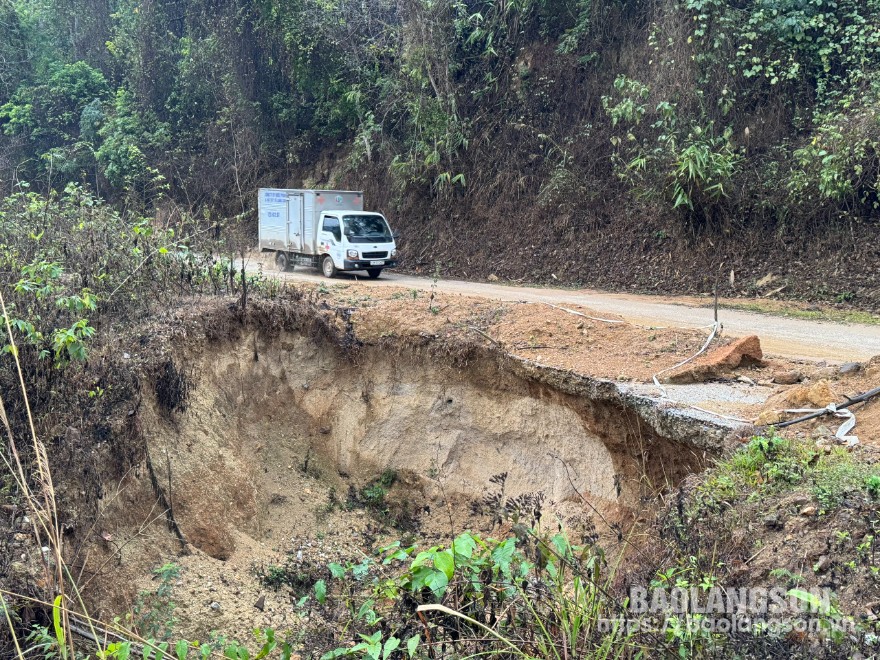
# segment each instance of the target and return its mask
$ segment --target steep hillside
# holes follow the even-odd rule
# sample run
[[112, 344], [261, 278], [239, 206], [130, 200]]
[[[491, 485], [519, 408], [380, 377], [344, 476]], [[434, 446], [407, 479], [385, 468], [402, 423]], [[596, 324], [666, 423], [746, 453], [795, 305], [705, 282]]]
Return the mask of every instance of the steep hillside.
[[[873, 0], [794, 2], [751, 0], [733, 4], [704, 0], [641, 2], [601, 0], [340, 1], [246, 0], [43, 0], [39, 3], [10, 1], [0, 7], [0, 190], [9, 191], [25, 179], [43, 190], [78, 180], [118, 203], [146, 212], [188, 210], [253, 235], [255, 190], [260, 185], [363, 187], [402, 231], [407, 267], [462, 275], [664, 291], [705, 291], [714, 285], [719, 269], [736, 274], [730, 293], [767, 293], [878, 308], [878, 194], [880, 11]], [[754, 287], [770, 273], [777, 277], [773, 286]]]

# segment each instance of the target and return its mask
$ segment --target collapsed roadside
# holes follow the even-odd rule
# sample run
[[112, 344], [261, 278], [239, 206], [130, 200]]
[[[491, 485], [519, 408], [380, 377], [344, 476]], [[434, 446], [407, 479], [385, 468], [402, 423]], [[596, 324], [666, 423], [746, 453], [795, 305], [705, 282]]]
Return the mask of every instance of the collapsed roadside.
[[[129, 453], [111, 441], [101, 450], [99, 426], [71, 426], [51, 450], [72, 556], [91, 558], [76, 566], [106, 601], [95, 601], [102, 618], [126, 610], [154, 615], [165, 606], [143, 579], [154, 566], [172, 561], [186, 570], [169, 583], [171, 593], [185, 585], [210, 602], [173, 596], [185, 632], [205, 638], [215, 624], [237, 618], [298, 636], [301, 652], [345, 647], [351, 626], [383, 644], [413, 640], [465, 650], [464, 631], [483, 647], [504, 643], [451, 618], [417, 624], [410, 608], [421, 602], [471, 607], [485, 625], [506, 602], [528, 603], [549, 618], [563, 602], [507, 584], [516, 571], [565, 595], [576, 579], [596, 615], [614, 622], [627, 614], [627, 596], [632, 585], [743, 586], [819, 586], [830, 567], [854, 561], [824, 557], [811, 579], [793, 559], [773, 566], [743, 554], [772, 542], [790, 547], [813, 543], [840, 524], [840, 502], [857, 501], [864, 516], [845, 529], [861, 559], [873, 509], [873, 450], [811, 449], [811, 444], [764, 435], [705, 476], [692, 476], [748, 439], [754, 430], [699, 414], [683, 422], [680, 408], [644, 394], [653, 373], [694, 354], [706, 338], [698, 333], [642, 329], [588, 319], [589, 310], [556, 310], [389, 290], [380, 295], [344, 285], [279, 291], [271, 284], [245, 307], [220, 301], [180, 308], [100, 349], [93, 359], [107, 371], [97, 386], [120, 397], [103, 399], [100, 417], [119, 420], [106, 437], [129, 439]], [[501, 422], [524, 404], [508, 398], [493, 418], [488, 400], [512, 390], [535, 401], [504, 429], [482, 426], [485, 446], [522, 434], [521, 456], [531, 442], [561, 442], [588, 417], [602, 434], [598, 457], [611, 446], [617, 426], [628, 429], [617, 442], [623, 453], [608, 455], [607, 472], [570, 485], [571, 461], [585, 459], [578, 443], [546, 463], [492, 470], [498, 458], [448, 458], [462, 449], [438, 453], [424, 437], [434, 422], [462, 418], [458, 395], [444, 396], [463, 378], [465, 405]], [[729, 636], [688, 629], [602, 632], [593, 621], [570, 650], [614, 644], [630, 651], [658, 643], [700, 654], [722, 648], [810, 650], [825, 634]], [[389, 416], [377, 417], [394, 444], [368, 447], [345, 462], [337, 452], [357, 450], [363, 439], [345, 449], [334, 426], [358, 424], [346, 415], [325, 426], [327, 415], [341, 399], [358, 399], [362, 408], [381, 407], [403, 387], [432, 392], [389, 430]], [[761, 387], [792, 365], [755, 363], [711, 376], [726, 388]], [[834, 568], [834, 586], [851, 601], [834, 605], [849, 615], [869, 605], [875, 588], [853, 589], [855, 578], [871, 568], [857, 562], [850, 576]], [[305, 435], [280, 443], [298, 421], [287, 412], [249, 421], [234, 411], [264, 409], [278, 412], [289, 400], [313, 414]], [[862, 382], [800, 366], [799, 380], [833, 383], [838, 389]], [[386, 610], [359, 610], [388, 578], [394, 580]], [[274, 451], [269, 481], [248, 481], [247, 462], [270, 467], [257, 454]], [[255, 599], [235, 608], [217, 595], [226, 581]], [[798, 508], [796, 516], [759, 519], [760, 501]], [[539, 617], [510, 622], [503, 635], [536, 635]], [[469, 477], [470, 490], [450, 483], [466, 466], [482, 462], [486, 467]], [[725, 408], [727, 416], [756, 414], [766, 405], [744, 402]], [[493, 576], [481, 593], [455, 570]], [[560, 491], [540, 494], [541, 476], [562, 462], [568, 465], [547, 482]], [[350, 526], [358, 534], [329, 544], [327, 535], [335, 525]], [[534, 655], [563, 642], [553, 636], [522, 648]], [[271, 531], [303, 509], [293, 536]], [[133, 620], [140, 633], [166, 633], [147, 619]], [[472, 555], [438, 555], [454, 539]], [[420, 442], [429, 448], [413, 463], [400, 465]], [[128, 394], [118, 385], [120, 374], [138, 374]], [[732, 519], [753, 527], [757, 538], [745, 540]], [[356, 384], [352, 391], [327, 389], [336, 378]], [[405, 372], [439, 366], [406, 385]], [[237, 551], [264, 558], [259, 566], [236, 558]], [[460, 443], [478, 427], [453, 427]], [[409, 547], [437, 544], [428, 559]], [[226, 432], [203, 421], [219, 412]], [[243, 365], [264, 370], [242, 381]], [[27, 561], [11, 569], [27, 582]], [[213, 441], [220, 465], [206, 460]], [[677, 432], [669, 450], [656, 443]], [[387, 548], [378, 561], [372, 559], [377, 544]], [[453, 559], [452, 575], [446, 575], [445, 556]], [[390, 360], [392, 369], [383, 378], [380, 365]], [[234, 443], [256, 441], [245, 453]], [[236, 503], [231, 493], [255, 493]], [[93, 476], [85, 490], [79, 471]], [[577, 472], [590, 474], [590, 456]], [[558, 519], [567, 536], [553, 532]]]
[[[72, 189], [61, 207], [77, 251], [42, 242], [37, 226], [51, 204], [23, 196], [5, 218], [24, 242], [8, 255], [5, 289], [15, 293], [3, 366], [6, 430], [17, 440], [4, 477], [2, 576], [12, 633], [3, 639], [4, 653], [33, 633], [26, 647], [50, 653], [68, 645], [111, 653], [186, 639], [179, 653], [216, 653], [248, 644], [252, 627], [263, 629], [260, 645], [307, 655], [392, 655], [459, 655], [476, 649], [533, 656], [576, 655], [612, 648], [627, 656], [648, 648], [705, 655], [735, 649], [760, 655], [769, 649], [833, 654], [871, 640], [875, 479], [872, 457], [876, 401], [858, 410], [861, 445], [851, 452], [833, 443], [827, 428], [793, 429], [787, 440], [750, 424], [783, 408], [826, 405], [877, 380], [875, 362], [851, 370], [765, 359], [758, 346], [716, 340], [713, 351], [681, 366], [705, 344], [705, 333], [633, 326], [583, 309], [504, 303], [387, 287], [380, 292], [350, 284], [293, 287], [241, 273], [228, 261], [207, 260], [176, 233], [145, 222], [131, 226]], [[712, 635], [688, 628], [637, 630], [621, 625], [631, 588], [665, 584], [680, 587], [833, 586], [841, 613], [865, 618], [857, 631], [826, 645], [826, 628], [807, 634]], [[763, 563], [773, 546], [793, 550], [784, 561]], [[763, 505], [784, 505], [789, 514], [759, 519]], [[29, 399], [17, 388], [19, 366]], [[12, 469], [17, 457], [31, 471]]]

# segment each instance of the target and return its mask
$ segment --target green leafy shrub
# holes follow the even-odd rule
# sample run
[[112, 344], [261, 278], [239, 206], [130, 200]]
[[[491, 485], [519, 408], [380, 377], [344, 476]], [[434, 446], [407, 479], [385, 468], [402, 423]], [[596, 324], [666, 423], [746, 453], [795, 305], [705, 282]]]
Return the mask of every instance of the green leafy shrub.
[[[458, 643], [461, 651], [513, 653], [513, 657], [554, 657], [564, 647], [568, 657], [584, 657], [594, 651], [629, 648], [630, 636], [619, 628], [603, 633], [597, 627], [597, 619], [620, 611], [620, 605], [606, 596], [606, 585], [612, 576], [603, 573], [604, 557], [599, 549], [571, 545], [564, 534], [545, 535], [521, 529], [522, 535], [501, 540], [486, 539], [468, 532], [459, 535], [448, 547], [436, 546], [421, 551], [395, 542], [378, 550], [378, 557], [366, 563], [344, 566], [331, 563], [331, 597], [345, 601], [362, 642], [354, 647], [342, 647], [321, 656], [326, 659], [350, 655], [374, 658], [379, 650], [406, 644], [410, 654], [427, 641], [406, 615], [414, 605], [423, 605], [432, 647]], [[365, 601], [358, 602], [346, 597], [348, 578], [369, 587]], [[520, 649], [526, 639], [531, 652]], [[370, 631], [384, 620], [383, 629]], [[476, 645], [466, 640], [482, 640]]]
[[196, 290], [205, 279], [204, 263], [191, 252], [188, 240], [177, 240], [175, 229], [154, 227], [148, 220], [124, 217], [81, 188], [70, 184], [61, 195], [44, 198], [33, 193], [18, 193], [0, 202], [0, 265], [10, 320], [23, 360], [28, 354], [38, 361], [52, 358], [58, 367], [86, 360], [88, 343], [94, 338], [98, 321], [111, 317], [117, 320], [140, 317], [153, 305], [185, 292]]
[[167, 563], [153, 570], [154, 579], [159, 583], [155, 590], [141, 592], [138, 597], [133, 609], [133, 623], [135, 627], [143, 636], [160, 641], [168, 641], [172, 636], [175, 624], [174, 613], [176, 605], [172, 598], [175, 583], [180, 573], [179, 565], [172, 563]]
[[[728, 127], [718, 136], [714, 121], [706, 117], [683, 123], [677, 103], [662, 99], [650, 113], [648, 103], [651, 93], [649, 86], [620, 75], [615, 82], [615, 96], [603, 96], [603, 105], [614, 126], [619, 126], [622, 133], [613, 135], [611, 141], [616, 150], [615, 159], [618, 176], [637, 187], [641, 195], [649, 199], [664, 199], [671, 202], [671, 208], [682, 210], [692, 219], [702, 223], [713, 220], [742, 159], [731, 143], [732, 130]], [[647, 116], [655, 119], [648, 126], [641, 126]]]
[[108, 94], [109, 88], [106, 80], [101, 72], [85, 62], [79, 61], [69, 64], [55, 64], [46, 72], [46, 79], [35, 85], [22, 85], [4, 105], [0, 106], [0, 123], [7, 134], [24, 134], [32, 140], [49, 138], [66, 139], [74, 136], [78, 130], [81, 114], [86, 107], [96, 99], [104, 98]]
[[880, 476], [874, 474], [870, 474], [865, 481], [865, 485], [867, 490], [869, 494], [872, 498], [876, 499], [880, 498]]
[[780, 437], [771, 431], [765, 435], [754, 437], [749, 443], [713, 469], [704, 483], [698, 486], [693, 497], [688, 514], [691, 518], [701, 518], [721, 511], [721, 504], [725, 502], [729, 505], [741, 499], [759, 499], [781, 495], [796, 489], [808, 491], [821, 506], [820, 513], [827, 514], [840, 506], [850, 497], [877, 497], [880, 492], [880, 478], [873, 474], [871, 466], [860, 461], [844, 448], [835, 448], [828, 454], [814, 449], [808, 444]]

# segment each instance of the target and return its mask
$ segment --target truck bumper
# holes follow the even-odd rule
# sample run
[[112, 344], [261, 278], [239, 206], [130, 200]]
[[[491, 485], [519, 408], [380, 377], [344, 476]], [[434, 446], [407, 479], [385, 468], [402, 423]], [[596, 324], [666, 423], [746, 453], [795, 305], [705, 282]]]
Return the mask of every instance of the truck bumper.
[[392, 268], [397, 266], [398, 260], [396, 259], [375, 260], [377, 261], [382, 261], [382, 265], [374, 264], [369, 260], [344, 260], [343, 265], [343, 271], [354, 270], [364, 270], [380, 268]]

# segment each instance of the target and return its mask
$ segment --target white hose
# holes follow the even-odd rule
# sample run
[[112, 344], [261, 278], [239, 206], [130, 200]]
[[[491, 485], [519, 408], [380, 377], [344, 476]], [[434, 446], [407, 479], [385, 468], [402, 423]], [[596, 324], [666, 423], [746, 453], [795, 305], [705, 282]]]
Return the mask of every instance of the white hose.
[[835, 434], [835, 438], [843, 444], [851, 447], [859, 443], [858, 437], [854, 435], [848, 435], [851, 430], [855, 427], [856, 423], [855, 415], [847, 408], [838, 408], [835, 403], [830, 403], [823, 408], [817, 408], [787, 409], [783, 411], [789, 413], [808, 414], [822, 411], [826, 411], [836, 417], [845, 419]]
[[711, 328], [709, 336], [698, 352], [686, 359], [672, 366], [662, 370], [653, 375], [652, 379], [655, 385], [661, 391], [661, 398], [671, 402], [677, 405], [684, 406], [700, 412], [716, 416], [720, 418], [743, 423], [748, 423], [748, 420], [737, 417], [726, 415], [685, 403], [676, 401], [670, 397], [667, 391], [661, 384], [658, 377], [662, 374], [676, 369], [690, 362], [705, 352], [721, 328], [721, 324], [717, 321], [712, 324], [704, 327]]
[[654, 384], [661, 391], [663, 398], [669, 399], [668, 395], [666, 391], [659, 382], [658, 377], [660, 375], [678, 368], [690, 362], [703, 353], [708, 347], [716, 335], [720, 327], [720, 323], [716, 321], [710, 326], [705, 326], [712, 328], [710, 335], [700, 350], [690, 357], [672, 366], [655, 373], [652, 377]]

